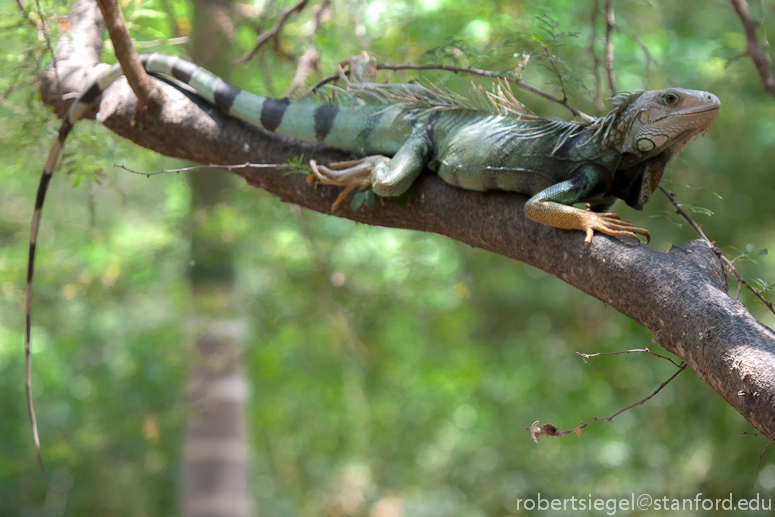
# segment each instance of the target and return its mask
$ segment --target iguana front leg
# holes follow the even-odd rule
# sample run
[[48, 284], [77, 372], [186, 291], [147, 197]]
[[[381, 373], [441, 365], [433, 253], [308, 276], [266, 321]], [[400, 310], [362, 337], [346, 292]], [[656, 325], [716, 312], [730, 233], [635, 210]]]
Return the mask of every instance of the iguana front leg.
[[529, 199], [525, 206], [525, 214], [531, 219], [557, 228], [581, 230], [586, 232], [585, 245], [590, 245], [595, 230], [610, 236], [621, 237], [630, 237], [638, 240], [637, 235], [644, 235], [650, 242], [650, 236], [647, 230], [637, 227], [626, 221], [621, 221], [619, 215], [610, 212], [600, 213], [579, 209], [569, 205], [582, 202], [597, 185], [601, 175], [595, 168], [588, 167], [578, 172], [576, 178], [558, 183], [540, 192]]
[[317, 164], [314, 160], [310, 161], [311, 174], [322, 183], [345, 187], [343, 191], [332, 206], [332, 211], [336, 210], [345, 197], [356, 188], [364, 189], [369, 187], [373, 188], [375, 194], [384, 197], [399, 196], [408, 190], [422, 171], [427, 162], [428, 146], [423, 127], [415, 131], [391, 159], [380, 155], [370, 156], [359, 160], [331, 163], [328, 167]]

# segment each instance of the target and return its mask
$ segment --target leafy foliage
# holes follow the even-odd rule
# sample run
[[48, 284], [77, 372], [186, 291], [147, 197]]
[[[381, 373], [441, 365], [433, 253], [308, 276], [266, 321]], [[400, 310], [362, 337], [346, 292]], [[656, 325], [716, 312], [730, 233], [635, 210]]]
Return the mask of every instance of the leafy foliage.
[[769, 255], [767, 249], [757, 249], [755, 245], [750, 242], [746, 247], [746, 251], [742, 251], [736, 248], [730, 247], [739, 254], [731, 260], [734, 262], [737, 261], [749, 261], [758, 264], [758, 260], [761, 260], [760, 257]]

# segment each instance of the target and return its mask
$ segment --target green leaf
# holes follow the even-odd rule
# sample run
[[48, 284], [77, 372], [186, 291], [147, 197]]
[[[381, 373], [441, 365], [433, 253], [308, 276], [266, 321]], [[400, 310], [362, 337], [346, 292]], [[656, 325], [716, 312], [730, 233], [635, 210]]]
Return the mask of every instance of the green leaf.
[[303, 162], [303, 155], [299, 156], [295, 156], [289, 159], [286, 164], [289, 170], [283, 174], [285, 175], [296, 174], [302, 174], [306, 175], [310, 173], [310, 168], [307, 162]]
[[374, 206], [375, 202], [375, 195], [372, 188], [367, 188], [356, 193], [353, 197], [351, 204], [351, 208], [355, 210], [359, 209], [364, 203], [369, 207]]
[[707, 192], [711, 194], [721, 200], [723, 197], [717, 193], [711, 190], [704, 187], [695, 187], [689, 184], [688, 184], [683, 185], [688, 189], [695, 190], [699, 190]]
[[653, 218], [663, 218], [668, 220], [674, 224], [680, 229], [682, 229], [683, 225], [671, 212], [663, 211], [663, 214], [652, 215], [648, 217]]
[[691, 205], [689, 204], [679, 203], [678, 206], [683, 207], [689, 208], [693, 213], [700, 213], [709, 216], [711, 216], [715, 214], [710, 210], [706, 208], [698, 206]]
[[731, 260], [733, 262], [738, 261], [749, 261], [758, 264], [756, 257], [759, 257], [768, 255], [768, 249], [757, 249], [755, 245], [750, 242], [746, 247], [746, 252], [733, 247], [730, 248], [735, 251], [739, 254]]
[[754, 286], [759, 293], [763, 295], [769, 293], [773, 292], [775, 289], [775, 284], [770, 283], [760, 278], [754, 278], [750, 283]]

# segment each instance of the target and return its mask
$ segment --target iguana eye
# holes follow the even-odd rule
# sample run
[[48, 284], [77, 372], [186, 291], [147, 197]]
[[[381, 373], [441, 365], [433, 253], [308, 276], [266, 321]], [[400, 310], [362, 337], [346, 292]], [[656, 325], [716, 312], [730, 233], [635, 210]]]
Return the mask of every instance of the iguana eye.
[[663, 94], [662, 98], [666, 105], [675, 105], [679, 103], [680, 99], [680, 98], [677, 94], [670, 92]]

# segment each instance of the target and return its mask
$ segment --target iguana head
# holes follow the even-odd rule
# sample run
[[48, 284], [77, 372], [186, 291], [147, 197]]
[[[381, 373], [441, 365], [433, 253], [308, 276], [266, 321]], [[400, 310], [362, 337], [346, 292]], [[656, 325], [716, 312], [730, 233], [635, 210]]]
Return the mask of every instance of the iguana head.
[[708, 92], [675, 88], [662, 90], [642, 91], [620, 95], [611, 100], [618, 114], [607, 139], [615, 138], [621, 147], [622, 159], [615, 175], [614, 194], [636, 209], [641, 209], [658, 185], [666, 165], [683, 147], [690, 139], [704, 133], [719, 113], [720, 101], [714, 94]]

